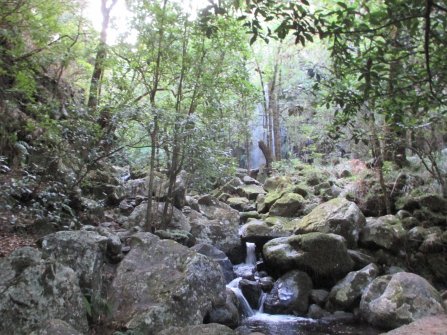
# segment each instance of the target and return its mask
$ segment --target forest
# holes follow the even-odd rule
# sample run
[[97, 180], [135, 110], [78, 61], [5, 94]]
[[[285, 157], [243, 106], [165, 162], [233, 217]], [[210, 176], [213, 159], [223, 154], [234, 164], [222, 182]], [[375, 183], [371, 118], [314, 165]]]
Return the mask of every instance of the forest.
[[308, 335], [445, 334], [447, 322], [447, 0], [0, 0], [0, 293], [1, 334], [113, 334]]

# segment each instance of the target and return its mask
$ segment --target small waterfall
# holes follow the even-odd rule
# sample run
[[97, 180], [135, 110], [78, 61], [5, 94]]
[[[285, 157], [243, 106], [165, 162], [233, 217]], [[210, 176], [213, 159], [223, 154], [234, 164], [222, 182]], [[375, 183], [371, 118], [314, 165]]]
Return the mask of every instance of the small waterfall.
[[242, 309], [242, 313], [247, 317], [251, 317], [251, 316], [255, 315], [255, 313], [239, 288], [239, 283], [242, 278], [238, 277], [228, 284], [227, 287], [231, 289], [236, 295], [240, 303]]
[[256, 247], [255, 243], [251, 243], [247, 242], [246, 245], [246, 249], [247, 253], [245, 263], [247, 265], [256, 265]]
[[264, 304], [267, 297], [267, 293], [263, 291], [262, 291], [261, 295], [259, 299], [258, 311], [259, 313], [263, 313], [264, 311]]

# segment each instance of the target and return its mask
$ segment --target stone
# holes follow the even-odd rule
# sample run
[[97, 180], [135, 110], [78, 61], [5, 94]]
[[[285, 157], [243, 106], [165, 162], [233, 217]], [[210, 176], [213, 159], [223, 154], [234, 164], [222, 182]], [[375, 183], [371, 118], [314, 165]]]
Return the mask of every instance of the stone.
[[225, 305], [213, 308], [208, 317], [206, 321], [210, 323], [217, 323], [222, 324], [229, 327], [233, 329], [239, 326], [241, 321], [239, 310], [240, 306], [238, 298], [235, 294], [231, 289], [227, 288], [226, 293], [226, 301]]
[[288, 188], [292, 183], [291, 179], [289, 177], [283, 176], [275, 176], [267, 179], [266, 180], [264, 184], [264, 188], [267, 192], [271, 192], [277, 190], [282, 190]]
[[362, 293], [366, 288], [377, 276], [379, 272], [379, 268], [375, 264], [371, 264], [358, 271], [351, 272], [334, 286], [329, 293], [328, 302], [325, 309], [334, 311], [337, 310], [352, 310], [360, 300]]
[[189, 232], [181, 230], [177, 230], [173, 229], [175, 230], [157, 230], [153, 233], [156, 235], [161, 239], [169, 239], [177, 242], [187, 247], [192, 247], [195, 243], [196, 241], [194, 236]]
[[71, 326], [66, 322], [62, 320], [56, 319], [47, 320], [40, 325], [38, 330], [32, 332], [30, 335], [82, 335], [82, 333], [78, 331]]
[[72, 269], [52, 259], [42, 259], [40, 250], [29, 247], [25, 247], [16, 250], [7, 257], [0, 259], [0, 307], [1, 320], [0, 325], [0, 334], [9, 334], [26, 335], [39, 328], [46, 320], [55, 319], [63, 320], [80, 333], [87, 333], [88, 329], [87, 314], [77, 275]]
[[310, 318], [315, 319], [320, 319], [327, 318], [331, 316], [331, 313], [325, 310], [320, 306], [316, 304], [313, 304], [309, 306], [308, 314], [306, 315]]
[[333, 234], [314, 233], [274, 239], [266, 243], [263, 248], [263, 253], [264, 259], [270, 270], [282, 273], [296, 269], [307, 272], [312, 277], [313, 283], [317, 286], [325, 286], [334, 284], [352, 270], [354, 263], [349, 256], [346, 245], [345, 239], [341, 236]]
[[[169, 205], [168, 212], [172, 211], [172, 216], [171, 220], [164, 229], [168, 229], [183, 230], [189, 232], [191, 228], [185, 215], [182, 211], [175, 207]], [[147, 202], [143, 202], [137, 206], [128, 218], [127, 225], [129, 227], [139, 226], [140, 227], [144, 227], [147, 213]], [[161, 219], [163, 214], [165, 203], [161, 202], [155, 202], [152, 204], [153, 208], [152, 213], [154, 220], [154, 224], [159, 230], [162, 226]]]
[[301, 195], [294, 193], [286, 193], [277, 200], [274, 203], [271, 207], [269, 212], [272, 216], [295, 217], [301, 215], [305, 205], [305, 199]]
[[249, 184], [251, 185], [246, 185], [240, 186], [237, 190], [237, 191], [240, 196], [248, 198], [250, 200], [256, 200], [257, 196], [260, 194], [265, 194], [266, 192], [262, 186], [254, 184]]
[[373, 325], [379, 327], [387, 329], [392, 329], [412, 322], [421, 318], [444, 313], [441, 296], [438, 291], [423, 278], [415, 274], [406, 272], [400, 272], [393, 275], [387, 275], [379, 277], [372, 281], [363, 293], [360, 304], [360, 312], [363, 318]]
[[280, 226], [269, 226], [265, 221], [259, 220], [251, 220], [242, 226], [239, 231], [239, 234], [243, 242], [249, 242], [254, 243], [259, 246], [264, 245], [268, 241], [272, 239], [289, 235], [290, 234], [282, 230]]
[[406, 238], [406, 232], [398, 218], [393, 215], [388, 215], [377, 218], [367, 218], [367, 222], [360, 235], [360, 241], [362, 245], [379, 247], [396, 252], [400, 250], [404, 245]]
[[321, 289], [315, 289], [311, 291], [310, 296], [310, 302], [311, 302], [320, 306], [323, 306], [327, 300], [329, 293], [327, 290]]
[[350, 247], [356, 246], [359, 236], [359, 234], [365, 223], [365, 218], [356, 204], [343, 198], [335, 198], [316, 207], [307, 215], [297, 222], [295, 234], [300, 234], [312, 232], [331, 233], [340, 235], [344, 237]]
[[91, 289], [96, 292], [100, 291], [103, 283], [102, 270], [106, 261], [106, 255], [108, 247], [108, 238], [99, 234], [94, 231], [82, 231], [61, 231], [48, 235], [43, 238], [41, 243], [43, 258], [53, 258], [58, 260], [58, 262], [70, 267], [75, 271], [79, 278], [79, 282], [82, 289], [86, 292]]
[[240, 214], [240, 218], [242, 222], [245, 222], [250, 219], [261, 219], [261, 214], [256, 211], [250, 211], [246, 212], [241, 212]]
[[243, 183], [247, 185], [251, 185], [253, 184], [257, 185], [260, 185], [260, 182], [253, 178], [249, 176], [244, 176], [242, 179]]
[[275, 283], [271, 292], [267, 296], [264, 305], [264, 309], [267, 313], [276, 314], [288, 314], [303, 315], [307, 313], [310, 293], [313, 287], [311, 278], [306, 273], [301, 271], [293, 270], [280, 277]]
[[248, 208], [250, 204], [250, 202], [247, 198], [243, 197], [231, 197], [227, 199], [226, 198], [226, 203], [232, 208], [241, 212]]
[[171, 327], [164, 330], [156, 334], [159, 335], [179, 335], [177, 334], [186, 335], [199, 335], [197, 334], [204, 335], [236, 335], [236, 332], [230, 328], [224, 325], [212, 323], [208, 324], [196, 325], [181, 327]]
[[247, 300], [250, 306], [254, 309], [258, 309], [259, 305], [259, 301], [261, 296], [262, 291], [260, 286], [258, 282], [256, 281], [245, 279], [241, 279], [239, 282], [239, 287], [244, 296]]
[[233, 265], [229, 259], [224, 252], [213, 246], [209, 244], [205, 244], [201, 243], [202, 244], [196, 244], [190, 249], [193, 250], [212, 259], [217, 262], [220, 266], [222, 270], [227, 284], [233, 280], [235, 276], [233, 269]]
[[445, 335], [447, 327], [447, 315], [438, 315], [436, 316], [430, 316], [419, 319], [407, 325], [402, 326], [398, 328], [381, 335]]
[[225, 304], [225, 280], [219, 264], [207, 257], [185, 247], [171, 240], [161, 240], [156, 236], [149, 233], [138, 233], [130, 237], [131, 250], [119, 265], [108, 293], [110, 308], [110, 315], [107, 322], [123, 325], [124, 329], [149, 335], [153, 335], [164, 329], [175, 325], [181, 327], [202, 323], [206, 315], [212, 310], [213, 306], [219, 306]]

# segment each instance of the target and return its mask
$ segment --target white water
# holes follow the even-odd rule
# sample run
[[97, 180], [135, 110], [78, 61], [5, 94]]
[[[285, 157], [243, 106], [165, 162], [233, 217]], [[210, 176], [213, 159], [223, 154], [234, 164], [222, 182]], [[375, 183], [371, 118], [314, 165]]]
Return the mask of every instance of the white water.
[[229, 283], [227, 286], [229, 288], [234, 292], [238, 299], [240, 303], [244, 316], [249, 317], [250, 317], [256, 314], [255, 313], [249, 304], [242, 292], [239, 288], [239, 283], [242, 278], [238, 277]]
[[256, 247], [255, 243], [251, 243], [247, 242], [246, 244], [246, 248], [247, 252], [245, 263], [247, 265], [256, 265]]

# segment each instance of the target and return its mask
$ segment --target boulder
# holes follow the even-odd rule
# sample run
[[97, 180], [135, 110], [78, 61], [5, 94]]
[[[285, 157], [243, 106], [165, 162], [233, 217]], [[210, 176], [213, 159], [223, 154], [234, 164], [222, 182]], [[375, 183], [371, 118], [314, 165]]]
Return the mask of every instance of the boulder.
[[217, 323], [222, 324], [229, 327], [233, 329], [240, 325], [240, 315], [239, 310], [240, 306], [238, 298], [235, 294], [231, 289], [227, 288], [226, 293], [226, 301], [225, 305], [214, 308], [210, 313], [208, 317], [207, 323]]
[[236, 335], [236, 332], [230, 328], [224, 325], [213, 323], [208, 324], [196, 325], [191, 326], [181, 327], [171, 327], [164, 330], [156, 334], [159, 335], [176, 335], [180, 334], [185, 335], [196, 335], [200, 334], [205, 335]]
[[310, 302], [320, 306], [324, 306], [324, 305], [327, 300], [329, 293], [327, 290], [319, 289], [315, 289], [311, 291], [310, 296]]
[[261, 246], [270, 240], [280, 237], [288, 236], [290, 234], [282, 230], [282, 226], [269, 226], [265, 221], [259, 220], [251, 220], [242, 226], [239, 231], [240, 236], [243, 242], [249, 242], [257, 244], [259, 246]]
[[82, 231], [61, 231], [46, 236], [42, 239], [41, 243], [43, 258], [53, 258], [64, 265], [72, 268], [76, 272], [81, 287], [85, 293], [91, 289], [96, 293], [100, 291], [103, 285], [102, 270], [106, 261], [106, 255], [109, 239], [101, 235], [94, 231]]
[[393, 215], [388, 215], [377, 218], [367, 218], [367, 222], [360, 234], [360, 241], [362, 245], [380, 247], [392, 251], [399, 251], [404, 245], [406, 237], [406, 232], [398, 218]]
[[414, 321], [427, 316], [440, 314], [445, 312], [442, 303], [440, 293], [423, 278], [415, 274], [406, 272], [400, 272], [393, 275], [382, 276], [377, 278], [369, 284], [362, 296], [360, 306], [360, 311], [363, 318], [373, 325], [387, 329], [392, 329]]
[[44, 322], [39, 326], [38, 330], [33, 331], [30, 335], [83, 335], [71, 326], [66, 322], [58, 319], [51, 319]]
[[231, 197], [227, 199], [226, 198], [226, 203], [232, 208], [238, 211], [242, 211], [240, 212], [246, 211], [247, 208], [248, 210], [250, 206], [250, 202], [247, 198], [243, 197]]
[[0, 328], [0, 334], [28, 334], [42, 325], [45, 320], [56, 319], [62, 320], [81, 333], [87, 333], [88, 329], [87, 314], [78, 278], [73, 270], [52, 259], [42, 259], [40, 251], [29, 246], [15, 250], [9, 257], [0, 259], [0, 313], [1, 317]]
[[242, 179], [243, 183], [247, 185], [251, 185], [253, 184], [257, 185], [260, 185], [260, 182], [253, 178], [249, 176], [244, 176]]
[[263, 248], [264, 259], [267, 265], [271, 270], [281, 273], [296, 269], [307, 272], [311, 276], [313, 281], [316, 286], [325, 286], [334, 284], [352, 270], [354, 263], [349, 256], [344, 238], [338, 235], [333, 234], [315, 233], [304, 234], [274, 239], [266, 243]]
[[257, 196], [260, 194], [265, 194], [266, 192], [262, 186], [255, 184], [251, 184], [249, 185], [245, 185], [238, 187], [237, 191], [240, 196], [247, 198], [250, 200], [256, 200]]
[[374, 264], [371, 264], [358, 271], [351, 272], [334, 286], [329, 293], [328, 302], [326, 306], [326, 310], [351, 310], [359, 302], [363, 292], [372, 280], [376, 278], [379, 272], [379, 268]]
[[171, 240], [161, 240], [156, 236], [149, 233], [138, 233], [130, 237], [131, 250], [119, 265], [116, 271], [116, 275], [109, 289], [109, 301], [111, 312], [108, 320], [114, 324], [120, 324], [126, 329], [143, 334], [152, 335], [163, 329], [176, 325], [182, 327], [202, 323], [205, 317], [211, 310], [213, 306], [223, 305], [225, 301], [225, 281], [220, 265], [207, 257], [185, 247]]
[[295, 270], [287, 273], [278, 279], [275, 283], [271, 292], [267, 296], [264, 305], [264, 309], [267, 313], [278, 314], [288, 314], [303, 315], [308, 312], [309, 298], [312, 288], [312, 281], [308, 275], [304, 272]]
[[289, 177], [283, 176], [276, 176], [266, 179], [266, 180], [264, 184], [264, 188], [267, 192], [271, 192], [276, 190], [280, 190], [288, 188], [291, 184], [293, 184], [291, 179]]
[[274, 203], [271, 207], [269, 213], [274, 216], [295, 217], [301, 215], [305, 205], [305, 199], [301, 195], [294, 193], [286, 193], [277, 200]]
[[259, 301], [262, 293], [262, 290], [258, 282], [246, 279], [241, 279], [239, 282], [239, 288], [251, 307], [251, 308], [256, 309], [258, 309], [259, 305]]
[[335, 198], [316, 207], [307, 215], [297, 222], [295, 234], [300, 234], [312, 232], [331, 233], [341, 235], [347, 240], [348, 246], [352, 247], [356, 245], [359, 237], [359, 234], [365, 223], [365, 218], [356, 204], [347, 200], [344, 198]]
[[235, 277], [233, 269], [233, 265], [229, 259], [224, 252], [213, 246], [209, 244], [205, 244], [201, 243], [202, 244], [197, 244], [190, 249], [193, 250], [212, 259], [217, 262], [220, 266], [223, 272], [226, 282], [227, 283], [231, 282]]
[[[162, 227], [165, 229], [169, 229], [182, 230], [188, 232], [191, 230], [191, 226], [190, 226], [186, 217], [181, 210], [173, 206], [169, 206], [168, 213], [172, 211], [172, 216], [171, 220], [166, 227]], [[147, 210], [147, 202], [143, 202], [135, 208], [131, 214], [128, 218], [127, 222], [127, 226], [131, 227], [135, 226], [144, 227], [146, 218]], [[161, 203], [154, 202], [152, 206], [153, 206], [152, 214], [154, 219], [154, 223], [156, 227], [160, 229], [162, 226], [161, 217], [162, 219], [165, 203], [159, 202]]]
[[444, 315], [431, 316], [425, 317], [417, 320], [407, 325], [402, 326], [398, 328], [388, 332], [382, 335], [445, 335], [447, 327], [447, 315], [443, 314]]
[[161, 239], [169, 239], [177, 242], [183, 245], [188, 247], [192, 247], [195, 243], [195, 237], [190, 233], [186, 231], [180, 230], [157, 230], [153, 233], [156, 235]]

